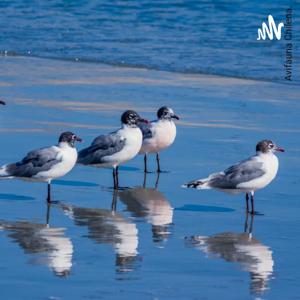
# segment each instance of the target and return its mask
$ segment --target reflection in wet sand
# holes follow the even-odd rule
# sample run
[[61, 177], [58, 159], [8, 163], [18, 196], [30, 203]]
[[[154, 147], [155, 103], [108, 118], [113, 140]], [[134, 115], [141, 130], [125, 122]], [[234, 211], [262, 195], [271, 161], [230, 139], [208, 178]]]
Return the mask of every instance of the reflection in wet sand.
[[30, 259], [30, 263], [35, 265], [40, 264], [46, 265], [58, 276], [68, 276], [72, 267], [73, 245], [70, 239], [64, 236], [65, 232], [65, 228], [51, 228], [47, 225], [25, 221], [11, 222], [0, 220], [0, 230], [7, 232], [9, 237], [23, 249], [26, 254], [36, 255], [33, 259]]
[[62, 99], [57, 100], [49, 99], [34, 99], [16, 98], [13, 102], [19, 105], [38, 106], [52, 108], [56, 108], [68, 110], [83, 111], [92, 111], [107, 112], [117, 110], [125, 110], [129, 105], [129, 103], [122, 102], [106, 103], [93, 102], [83, 101], [66, 101]]
[[46, 129], [38, 128], [0, 128], [0, 132], [6, 132], [4, 133], [10, 132], [15, 133], [13, 132], [20, 133], [34, 133], [47, 132], [47, 130]]
[[268, 289], [268, 283], [272, 276], [274, 263], [271, 249], [263, 244], [252, 236], [253, 217], [251, 217], [251, 223], [248, 231], [248, 215], [245, 224], [245, 232], [241, 233], [226, 232], [217, 234], [209, 237], [205, 236], [194, 236], [187, 239], [188, 243], [207, 254], [212, 254], [229, 262], [235, 262], [240, 264], [242, 269], [250, 274], [251, 282], [250, 286], [251, 292], [261, 293]]
[[[162, 193], [155, 188], [136, 187], [136, 188], [127, 189], [119, 192], [119, 196], [121, 201], [127, 206], [127, 210], [131, 212], [134, 217], [140, 217], [145, 218], [146, 221], [152, 225], [153, 241], [156, 242], [161, 242], [168, 239], [168, 238], [171, 233], [169, 227], [173, 220], [173, 209], [168, 201]], [[157, 180], [156, 187], [158, 183]]]
[[192, 127], [214, 128], [233, 129], [237, 129], [251, 131], [262, 131], [262, 129], [258, 127], [250, 125], [244, 126], [236, 124], [227, 123], [211, 122], [212, 121], [204, 122], [192, 122], [182, 121], [178, 121], [178, 124], [183, 126]]
[[67, 128], [67, 127], [72, 128], [76, 128], [93, 129], [105, 129], [110, 130], [114, 127], [110, 126], [104, 125], [97, 125], [80, 123], [70, 122], [62, 122], [44, 121], [35, 121], [34, 123], [41, 125], [50, 126], [60, 128], [64, 127]]
[[61, 206], [67, 216], [74, 220], [76, 226], [83, 226], [88, 228], [88, 233], [87, 237], [99, 244], [111, 244], [115, 250], [116, 256], [116, 264], [118, 272], [127, 272], [135, 269], [135, 263], [138, 253], [137, 249], [138, 247], [138, 231], [135, 224], [131, 222], [123, 216], [117, 212], [104, 209], [84, 208], [67, 205], [63, 205]]

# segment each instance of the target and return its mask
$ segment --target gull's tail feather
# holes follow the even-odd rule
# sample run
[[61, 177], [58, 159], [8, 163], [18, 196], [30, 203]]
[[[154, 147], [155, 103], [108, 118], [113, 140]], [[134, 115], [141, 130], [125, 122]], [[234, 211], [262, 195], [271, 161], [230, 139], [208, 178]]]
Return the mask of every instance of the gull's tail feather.
[[205, 189], [210, 189], [212, 188], [211, 183], [213, 186], [213, 179], [220, 176], [222, 174], [220, 173], [215, 173], [210, 175], [206, 178], [201, 179], [192, 181], [187, 183], [187, 184], [182, 185], [183, 188], [188, 188]]
[[87, 165], [88, 164], [93, 161], [91, 159], [90, 153], [91, 145], [90, 147], [83, 149], [78, 152], [77, 164]]
[[207, 178], [205, 179], [201, 179], [189, 182], [181, 186], [184, 188], [188, 188], [205, 189], [210, 189], [211, 187], [209, 185], [209, 179]]
[[3, 165], [0, 169], [0, 179], [3, 179], [12, 177], [12, 176], [9, 172], [8, 167], [7, 169], [8, 165]]
[[185, 237], [186, 242], [190, 244], [191, 245], [199, 245], [197, 246], [205, 245], [206, 242], [208, 238], [207, 236], [193, 235], [195, 236]]

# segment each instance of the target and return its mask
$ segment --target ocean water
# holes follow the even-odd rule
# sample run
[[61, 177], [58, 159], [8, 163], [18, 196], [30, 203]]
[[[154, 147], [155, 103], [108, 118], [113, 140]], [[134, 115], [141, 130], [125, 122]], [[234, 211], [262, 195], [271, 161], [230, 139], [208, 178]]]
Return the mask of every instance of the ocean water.
[[[298, 266], [300, 246], [299, 201], [300, 124], [299, 51], [299, 1], [193, 1], [143, 1], [1, 1], [0, 6], [1, 17], [0, 62], [0, 98], [8, 103], [0, 108], [0, 165], [19, 160], [30, 150], [56, 143], [60, 132], [71, 130], [84, 139], [77, 149], [85, 148], [95, 136], [115, 130], [120, 124], [120, 114], [127, 109], [135, 109], [145, 118], [154, 119], [157, 109], [163, 105], [171, 106], [181, 118], [177, 123], [177, 137], [173, 146], [161, 154], [162, 169], [169, 171], [158, 176], [154, 173], [143, 175], [143, 160], [140, 155], [120, 168], [121, 191], [113, 193], [111, 170], [77, 166], [69, 174], [53, 183], [53, 198], [59, 202], [48, 207], [45, 202], [46, 188], [45, 184], [11, 180], [0, 180], [0, 299], [73, 299], [193, 299], [264, 300], [299, 299], [300, 272]], [[274, 182], [256, 194], [256, 208], [262, 215], [246, 216], [243, 195], [232, 196], [214, 191], [182, 190], [181, 184], [220, 170], [254, 153], [256, 142], [268, 137], [287, 150], [279, 155], [280, 169]], [[285, 20], [285, 10], [293, 7], [293, 82], [284, 81], [285, 40], [257, 42], [257, 29], [271, 12], [276, 22]], [[155, 169], [155, 157], [149, 157], [151, 170]]]
[[[182, 1], [178, 0], [164, 1], [86, 1], [82, 0], [72, 1], [19, 1], [1, 1], [0, 6], [1, 17], [0, 21], [1, 31], [0, 50], [3, 55], [24, 55], [106, 63], [111, 65], [124, 66], [188, 73], [214, 74], [219, 75], [299, 84], [300, 6], [298, 1], [289, 0], [273, 1]], [[286, 21], [286, 11], [289, 7], [293, 9], [293, 83], [285, 81], [286, 42], [283, 37], [280, 41], [276, 40], [257, 41], [257, 31], [267, 19], [268, 15], [273, 14], [276, 24]]]

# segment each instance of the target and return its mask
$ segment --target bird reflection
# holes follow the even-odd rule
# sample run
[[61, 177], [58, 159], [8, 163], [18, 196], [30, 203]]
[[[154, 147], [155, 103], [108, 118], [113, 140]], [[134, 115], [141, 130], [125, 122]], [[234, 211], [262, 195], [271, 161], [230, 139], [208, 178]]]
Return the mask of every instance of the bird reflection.
[[168, 201], [162, 193], [157, 190], [159, 175], [157, 177], [155, 185], [155, 188], [146, 188], [146, 172], [143, 187], [138, 187], [124, 190], [119, 192], [119, 197], [122, 202], [126, 205], [128, 211], [130, 211], [134, 217], [143, 217], [146, 221], [152, 225], [152, 235], [154, 243], [161, 242], [167, 240], [171, 233], [169, 228], [172, 223], [173, 219], [173, 209]]
[[[36, 255], [28, 262], [35, 265], [39, 264], [46, 265], [53, 271], [55, 275], [62, 277], [69, 275], [72, 267], [73, 245], [70, 239], [64, 236], [65, 234], [65, 228], [61, 228], [49, 227], [48, 222], [47, 224], [35, 223], [27, 221], [21, 221], [11, 222], [0, 220], [0, 230], [6, 231], [9, 237], [23, 249], [25, 254]], [[47, 221], [49, 221], [49, 211], [50, 207], [48, 204], [47, 217]]]
[[138, 249], [138, 231], [136, 225], [115, 211], [116, 207], [117, 196], [116, 191], [113, 192], [112, 210], [91, 208], [84, 208], [67, 205], [61, 205], [62, 208], [69, 217], [74, 220], [75, 225], [87, 227], [88, 231], [87, 237], [99, 244], [109, 244], [113, 246], [116, 254], [116, 260], [117, 272], [128, 272], [134, 270], [136, 265], [135, 264], [138, 254], [137, 247]]
[[247, 214], [244, 231], [243, 233], [226, 232], [210, 236], [211, 237], [201, 236], [194, 236], [187, 239], [188, 243], [204, 252], [204, 253], [216, 255], [218, 257], [223, 259], [228, 262], [235, 262], [240, 264], [243, 270], [249, 272], [251, 281], [250, 286], [251, 292], [258, 293], [262, 293], [268, 289], [268, 283], [272, 276], [274, 263], [271, 249], [263, 244], [252, 236], [253, 220], [253, 216], [251, 217], [250, 226], [248, 223], [248, 214]]

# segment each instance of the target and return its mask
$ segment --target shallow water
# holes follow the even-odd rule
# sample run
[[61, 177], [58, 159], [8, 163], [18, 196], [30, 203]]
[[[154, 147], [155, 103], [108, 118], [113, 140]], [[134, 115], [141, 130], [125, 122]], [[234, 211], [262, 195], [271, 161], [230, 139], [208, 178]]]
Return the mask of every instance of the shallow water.
[[223, 1], [182, 1], [178, 0], [160, 1], [139, 0], [121, 1], [90, 1], [78, 0], [70, 2], [62, 1], [11, 0], [0, 2], [2, 37], [0, 41], [0, 50], [2, 54], [46, 57], [107, 63], [113, 65], [121, 65], [168, 71], [223, 75], [285, 82], [284, 78], [285, 74], [284, 67], [286, 51], [286, 42], [283, 38], [279, 41], [257, 41], [257, 31], [267, 19], [268, 15], [273, 14], [276, 24], [286, 21], [286, 9], [293, 8], [293, 80], [299, 84], [299, 54], [300, 6], [298, 1], [290, 0], [264, 1], [257, 0]]
[[[53, 197], [60, 202], [52, 206], [48, 212], [45, 201], [46, 185], [13, 180], [0, 181], [1, 297], [8, 299], [219, 299], [298, 299], [300, 274], [297, 266], [299, 249], [299, 180], [298, 171], [300, 147], [297, 137], [299, 133], [299, 87], [266, 82], [211, 76], [189, 75], [130, 68], [111, 67], [99, 64], [79, 63], [23, 57], [2, 57], [0, 61], [0, 84], [1, 98], [5, 99], [8, 105], [1, 107], [1, 164], [18, 160], [29, 150], [55, 143], [60, 132], [71, 129], [84, 139], [83, 148], [98, 134], [108, 132], [119, 126], [119, 116], [124, 109], [133, 108], [149, 119], [154, 118], [156, 109], [163, 104], [172, 106], [181, 119], [178, 123], [178, 134], [175, 144], [162, 155], [162, 167], [171, 172], [161, 174], [158, 179], [154, 173], [148, 175], [144, 184], [142, 157], [137, 157], [121, 168], [120, 178], [123, 189], [118, 193], [113, 194], [111, 170], [77, 167], [69, 174], [53, 183]], [[217, 171], [253, 153], [256, 142], [263, 138], [271, 138], [288, 151], [280, 156], [280, 168], [276, 181], [256, 195], [256, 208], [263, 216], [245, 219], [243, 195], [232, 196], [212, 191], [183, 190], [179, 187], [188, 180], [204, 176], [213, 171]], [[155, 168], [154, 160], [151, 156], [151, 169]]]

